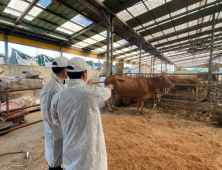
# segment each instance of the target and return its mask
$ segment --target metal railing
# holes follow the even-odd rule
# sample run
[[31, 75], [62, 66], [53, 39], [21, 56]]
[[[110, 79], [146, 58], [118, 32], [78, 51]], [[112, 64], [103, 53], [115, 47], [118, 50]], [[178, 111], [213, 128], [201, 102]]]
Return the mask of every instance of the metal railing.
[[[136, 73], [124, 73], [120, 74], [115, 74], [118, 75], [128, 77], [136, 78], [139, 77], [148, 77], [146, 78], [153, 77], [163, 75], [182, 75], [186, 77], [187, 76], [205, 76], [206, 81], [208, 80], [208, 76], [213, 76], [213, 75], [217, 76], [217, 82], [213, 84], [208, 85], [196, 84], [176, 84], [176, 83], [173, 85], [180, 86], [193, 86], [198, 88], [205, 88], [210, 89], [210, 101], [206, 102], [200, 102], [202, 101], [196, 102], [198, 101], [192, 102], [189, 100], [183, 99], [177, 100], [179, 99], [171, 99], [163, 98], [167, 96], [179, 97], [189, 97], [190, 99], [190, 95], [186, 94], [182, 94], [164, 93], [155, 93], [162, 95], [161, 100], [167, 101], [171, 101], [177, 103], [183, 103], [192, 104], [196, 106], [213, 106], [213, 110], [207, 110], [207, 109], [203, 107], [200, 109], [197, 108], [199, 107], [190, 107], [180, 106], [177, 104], [173, 105], [172, 103], [170, 104], [165, 104], [160, 102], [157, 104], [162, 105], [164, 105], [189, 109], [203, 110], [204, 111], [221, 112], [222, 114], [222, 110], [220, 110], [218, 109], [218, 105], [221, 101], [222, 103], [222, 85], [218, 84], [218, 80], [220, 75], [222, 75], [221, 73], [162, 73]], [[197, 101], [201, 96], [199, 95], [201, 94], [197, 95]]]
[[9, 93], [12, 92], [22, 91], [33, 90], [37, 90], [43, 88], [41, 87], [37, 87], [33, 88], [26, 88], [16, 89], [12, 89], [0, 90], [0, 94], [1, 93], [5, 94], [6, 98], [6, 111], [0, 111], [0, 115], [1, 113], [5, 113], [6, 112], [8, 116], [10, 113], [11, 112], [17, 111], [21, 110], [34, 107], [38, 107], [41, 105], [39, 104], [30, 106], [22, 107], [14, 109], [11, 109], [10, 111], [9, 106]]

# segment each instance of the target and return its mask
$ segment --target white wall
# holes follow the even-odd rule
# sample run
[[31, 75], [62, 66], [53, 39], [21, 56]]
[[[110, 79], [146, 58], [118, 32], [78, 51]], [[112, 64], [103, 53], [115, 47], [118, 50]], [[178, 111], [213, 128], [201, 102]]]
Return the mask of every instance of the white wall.
[[[24, 71], [29, 70], [37, 70], [41, 72], [42, 73], [41, 78], [42, 78], [44, 82], [48, 81], [48, 80], [51, 76], [52, 72], [52, 68], [51, 67], [39, 66], [35, 66], [17, 65], [1, 65], [0, 63], [0, 72], [4, 71], [2, 75], [1, 73], [1, 76], [14, 77], [24, 76], [25, 75], [21, 73]], [[99, 76], [102, 71], [100, 70], [87, 70], [88, 78], [89, 79], [93, 79], [95, 81], [99, 81]]]

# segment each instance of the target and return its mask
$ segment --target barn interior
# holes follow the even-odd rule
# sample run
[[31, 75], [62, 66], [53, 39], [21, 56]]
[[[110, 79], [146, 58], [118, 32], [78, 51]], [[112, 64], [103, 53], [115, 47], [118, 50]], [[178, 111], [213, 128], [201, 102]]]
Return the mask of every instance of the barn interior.
[[[110, 111], [107, 102], [99, 105], [101, 114], [108, 158], [108, 168], [112, 170], [139, 169], [149, 170], [171, 169], [218, 170], [222, 169], [222, 132], [222, 87], [221, 83], [222, 57], [221, 43], [222, 19], [222, 0], [217, 0], [63, 0], [0, 0], [0, 98], [1, 102], [0, 115], [0, 169], [47, 169], [44, 146], [44, 128], [40, 113], [39, 91], [50, 78], [52, 73], [51, 64], [55, 57], [64, 56], [70, 59], [74, 57], [81, 57], [87, 62], [88, 78], [93, 80], [95, 86], [104, 86], [104, 79], [112, 74], [123, 78], [140, 78], [167, 77], [174, 85], [174, 89], [164, 88], [155, 90], [153, 97], [145, 101], [143, 112], [136, 114], [137, 100], [132, 98], [113, 97], [114, 109]], [[24, 158], [28, 151], [31, 157]]]

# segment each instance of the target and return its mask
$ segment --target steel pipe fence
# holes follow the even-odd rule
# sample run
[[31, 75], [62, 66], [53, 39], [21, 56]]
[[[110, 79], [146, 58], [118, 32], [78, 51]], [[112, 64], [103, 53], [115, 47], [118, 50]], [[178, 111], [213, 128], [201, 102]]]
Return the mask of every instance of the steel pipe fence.
[[[174, 85], [179, 86], [188, 86], [197, 87], [199, 92], [201, 87], [204, 91], [204, 87], [205, 88], [209, 89], [209, 96], [206, 96], [206, 99], [211, 100], [207, 102], [192, 102], [188, 100], [182, 99], [181, 100], [169, 99], [163, 98], [163, 96], [185, 97], [191, 97], [190, 95], [184, 94], [163, 93], [161, 93], [157, 92], [156, 94], [162, 95], [162, 98], [161, 96], [160, 101], [162, 100], [175, 102], [176, 103], [183, 103], [192, 104], [196, 106], [213, 106], [213, 110], [206, 109], [204, 108], [200, 109], [199, 110], [210, 111], [218, 113], [218, 112], [222, 113], [222, 109], [219, 109], [219, 106], [222, 107], [222, 104], [220, 106], [220, 102], [222, 103], [222, 85], [218, 84], [218, 79], [222, 74], [222, 73], [140, 73], [140, 76], [139, 73], [123, 73], [121, 74], [114, 74], [117, 75], [127, 77], [137, 78], [140, 77], [145, 77], [149, 78], [150, 77], [154, 77], [164, 75], [168, 75], [172, 76], [174, 75], [193, 76], [205, 76], [207, 82], [209, 76], [211, 76], [215, 75], [217, 78], [216, 82], [217, 84], [206, 85], [202, 84], [179, 84], [175, 83]], [[179, 107], [181, 108], [183, 106], [169, 104], [168, 106]], [[197, 107], [187, 107], [190, 109], [197, 110], [199, 109]], [[200, 99], [202, 92], [200, 95], [200, 92], [197, 96], [197, 100]], [[168, 104], [163, 104], [160, 102], [157, 104], [162, 105], [166, 105]]]

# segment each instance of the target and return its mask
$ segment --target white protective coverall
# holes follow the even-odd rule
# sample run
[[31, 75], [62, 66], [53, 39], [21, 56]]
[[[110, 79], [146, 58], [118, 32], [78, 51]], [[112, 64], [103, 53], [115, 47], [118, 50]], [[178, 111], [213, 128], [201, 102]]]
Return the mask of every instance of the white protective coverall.
[[59, 125], [61, 124], [63, 132], [64, 137], [63, 144], [63, 164], [66, 170], [107, 170], [107, 158], [104, 135], [103, 132], [100, 112], [98, 104], [101, 102], [105, 101], [111, 97], [111, 90], [107, 88], [98, 87], [93, 85], [87, 85], [83, 80], [79, 79], [69, 79], [68, 82], [68, 87], [65, 89], [59, 92], [54, 96], [51, 104], [51, 108], [52, 118], [55, 125]]
[[62, 165], [63, 141], [63, 136], [61, 126], [54, 126], [52, 120], [51, 114], [50, 112], [51, 102], [54, 95], [59, 91], [65, 88], [67, 84], [63, 84], [65, 80], [58, 78], [53, 72], [51, 78], [44, 86], [41, 90], [40, 92], [41, 112], [41, 116], [44, 122], [45, 130], [45, 149], [46, 159], [50, 167], [57, 167], [61, 165]]

